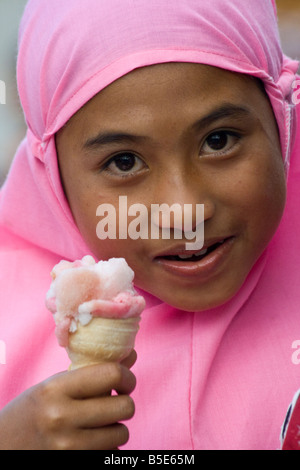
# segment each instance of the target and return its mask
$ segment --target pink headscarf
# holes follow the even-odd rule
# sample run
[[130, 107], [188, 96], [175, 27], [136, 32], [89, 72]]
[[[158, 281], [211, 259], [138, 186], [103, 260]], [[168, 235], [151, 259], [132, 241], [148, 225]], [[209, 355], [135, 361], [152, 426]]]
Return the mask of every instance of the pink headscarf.
[[190, 62], [206, 64], [261, 78], [269, 96], [279, 128], [283, 158], [289, 173], [288, 201], [285, 214], [278, 232], [236, 296], [224, 306], [206, 312], [194, 313], [181, 312], [147, 296], [149, 308], [145, 312], [137, 344], [139, 359], [135, 367], [138, 383], [134, 396], [137, 412], [129, 426], [132, 435], [127, 448], [162, 449], [278, 448], [280, 429], [289, 401], [300, 384], [300, 376], [290, 358], [292, 342], [296, 339], [300, 302], [298, 286], [300, 255], [293, 247], [298, 246], [299, 220], [298, 214], [299, 190], [296, 184], [299, 177], [299, 160], [295, 160], [299, 143], [291, 91], [299, 63], [283, 56], [278, 35], [275, 3], [270, 0], [168, 0], [50, 0], [29, 0], [20, 28], [17, 74], [20, 98], [28, 127], [27, 135], [19, 147], [9, 175], [0, 195], [0, 284], [5, 287], [1, 293], [0, 338], [7, 346], [6, 365], [0, 365], [2, 405], [26, 388], [69, 365], [64, 352], [57, 346], [51, 319], [44, 310], [44, 297], [49, 285], [49, 270], [61, 258], [73, 260], [90, 253], [74, 222], [61, 185], [55, 147], [55, 133], [90, 99], [110, 83], [136, 68], [163, 62]]

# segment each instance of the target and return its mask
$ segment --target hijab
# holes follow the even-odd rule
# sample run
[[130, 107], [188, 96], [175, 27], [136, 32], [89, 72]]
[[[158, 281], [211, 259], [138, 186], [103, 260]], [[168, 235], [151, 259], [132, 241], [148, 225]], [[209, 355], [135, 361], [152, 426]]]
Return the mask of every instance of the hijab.
[[134, 368], [138, 381], [133, 395], [136, 405], [135, 417], [128, 423], [130, 439], [125, 449], [272, 449], [278, 448], [280, 429], [289, 403], [300, 382], [297, 366], [291, 361], [291, 346], [297, 335], [300, 301], [298, 288], [300, 259], [298, 244], [299, 223], [298, 213], [300, 164], [298, 156], [297, 109], [294, 105], [292, 92], [298, 64], [283, 54], [278, 33], [275, 2], [270, 0], [212, 0], [208, 3], [203, 0], [84, 0], [29, 0], [20, 25], [17, 70], [18, 90], [28, 130], [17, 151], [7, 179], [0, 193], [0, 272], [1, 294], [0, 337], [6, 347], [6, 363], [0, 366], [2, 388], [0, 402], [2, 406], [30, 386], [67, 367], [69, 362], [64, 350], [57, 345], [52, 317], [45, 309], [44, 300], [49, 287], [51, 267], [61, 259], [75, 260], [91, 253], [75, 224], [61, 184], [55, 145], [55, 134], [89, 100], [112, 82], [137, 68], [165, 62], [188, 62], [205, 64], [262, 79], [278, 124], [282, 153], [288, 178], [288, 198], [284, 216], [276, 234], [235, 297], [222, 306], [203, 312], [182, 312], [144, 293], [147, 303], [136, 345], [138, 360]]

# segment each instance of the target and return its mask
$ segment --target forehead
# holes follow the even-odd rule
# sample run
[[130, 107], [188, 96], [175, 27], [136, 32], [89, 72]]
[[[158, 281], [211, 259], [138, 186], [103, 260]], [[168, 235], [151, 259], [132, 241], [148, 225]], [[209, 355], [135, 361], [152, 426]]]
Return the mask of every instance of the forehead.
[[204, 105], [214, 105], [223, 100], [242, 101], [252, 101], [254, 95], [258, 94], [259, 100], [264, 96], [263, 87], [258, 80], [252, 77], [235, 73], [215, 67], [200, 64], [182, 63], [168, 63], [149, 66], [137, 69], [123, 76], [102, 90], [78, 111], [77, 116], [86, 118], [89, 114], [92, 115], [104, 113], [114, 115], [116, 110], [126, 109], [126, 113], [135, 107], [141, 109], [149, 105], [162, 108], [166, 104], [173, 107], [181, 106], [183, 101], [187, 104], [189, 100], [193, 101], [197, 96], [197, 106], [200, 102]]

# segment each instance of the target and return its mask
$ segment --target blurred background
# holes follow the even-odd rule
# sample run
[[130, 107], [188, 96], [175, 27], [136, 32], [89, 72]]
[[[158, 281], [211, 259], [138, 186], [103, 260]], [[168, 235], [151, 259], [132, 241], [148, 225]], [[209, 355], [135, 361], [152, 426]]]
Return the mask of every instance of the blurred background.
[[[3, 92], [1, 96], [1, 81], [0, 84], [0, 187], [3, 182], [7, 174], [12, 159], [17, 147], [24, 136], [25, 132], [24, 117], [19, 103], [16, 85], [15, 66], [16, 62], [18, 25], [27, 0], [0, 0], [0, 80], [5, 83], [6, 88], [5, 99], [6, 103], [2, 105], [3, 97]], [[293, 58], [300, 59], [300, 0], [277, 0], [280, 33], [284, 52]]]
[[16, 85], [16, 75], [15, 71], [16, 67], [17, 45], [18, 26], [27, 0], [0, 0], [0, 80], [5, 82], [6, 92], [6, 104], [1, 104], [3, 100], [0, 100], [0, 187], [3, 182], [17, 147], [24, 136], [25, 130], [23, 113], [20, 107], [19, 102]]

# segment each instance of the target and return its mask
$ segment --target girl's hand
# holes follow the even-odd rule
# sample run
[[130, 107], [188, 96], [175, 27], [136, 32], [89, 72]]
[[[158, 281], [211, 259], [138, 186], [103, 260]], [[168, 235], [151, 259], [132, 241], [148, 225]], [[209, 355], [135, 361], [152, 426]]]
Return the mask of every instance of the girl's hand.
[[[7, 450], [65, 450], [90, 450], [113, 449], [126, 443], [129, 437], [127, 427], [119, 422], [130, 419], [134, 413], [134, 404], [129, 395], [135, 388], [135, 377], [129, 369], [135, 361], [135, 351], [122, 365], [114, 363], [105, 363], [55, 375], [44, 382], [28, 390], [15, 399], [0, 412], [0, 449]], [[110, 390], [115, 390], [118, 394], [111, 397]]]

